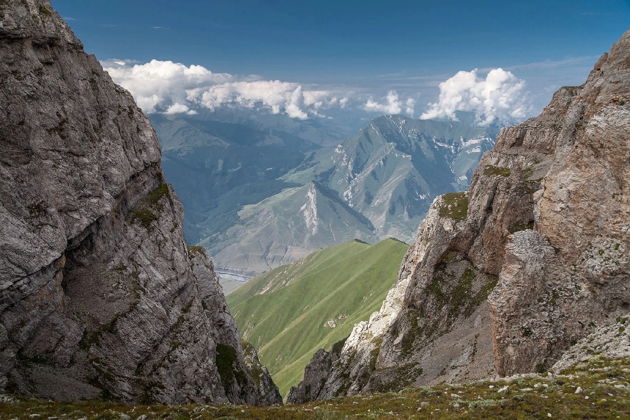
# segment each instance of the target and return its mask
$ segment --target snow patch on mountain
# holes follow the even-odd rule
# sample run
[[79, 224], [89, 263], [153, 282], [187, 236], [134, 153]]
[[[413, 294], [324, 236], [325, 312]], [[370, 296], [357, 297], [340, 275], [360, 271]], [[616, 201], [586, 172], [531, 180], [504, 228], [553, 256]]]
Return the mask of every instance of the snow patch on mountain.
[[306, 202], [301, 206], [300, 211], [303, 216], [306, 225], [313, 235], [317, 234], [318, 228], [317, 199], [315, 185], [311, 185], [308, 190], [306, 196]]

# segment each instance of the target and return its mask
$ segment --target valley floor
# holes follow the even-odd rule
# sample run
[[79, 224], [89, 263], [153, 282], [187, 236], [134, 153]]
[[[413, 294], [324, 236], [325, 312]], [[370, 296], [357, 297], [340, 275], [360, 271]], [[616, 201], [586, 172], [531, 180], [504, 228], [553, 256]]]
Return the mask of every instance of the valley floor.
[[409, 418], [454, 419], [464, 418], [479, 419], [513, 418], [518, 419], [578, 418], [587, 419], [630, 419], [630, 358], [608, 359], [597, 356], [557, 375], [525, 375], [504, 380], [479, 382], [462, 385], [443, 385], [432, 387], [410, 388], [397, 393], [386, 393], [339, 398], [300, 405], [257, 407], [230, 405], [215, 406], [198, 404], [176, 406], [154, 405], [125, 405], [111, 402], [87, 401], [72, 403], [62, 403], [0, 395], [0, 419], [128, 419], [147, 420], [156, 418], [171, 419], [212, 419], [216, 418], [233, 419], [237, 418], [264, 419], [405, 419]]

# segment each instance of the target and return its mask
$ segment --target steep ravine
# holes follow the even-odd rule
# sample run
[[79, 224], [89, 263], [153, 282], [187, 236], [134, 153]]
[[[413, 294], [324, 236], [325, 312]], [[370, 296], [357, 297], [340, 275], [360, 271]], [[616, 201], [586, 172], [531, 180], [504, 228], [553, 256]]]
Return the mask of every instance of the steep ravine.
[[[597, 63], [583, 86], [561, 88], [540, 115], [514, 127], [504, 129], [497, 139], [496, 147], [483, 156], [468, 193], [447, 194], [435, 200], [402, 266], [398, 281], [379, 310], [368, 321], [357, 324], [349, 337], [330, 352], [319, 351], [306, 369], [304, 381], [292, 390], [287, 400], [296, 402], [378, 391], [398, 390], [407, 386], [466, 381], [498, 375], [547, 370], [577, 341], [629, 313], [630, 299], [630, 30]], [[628, 346], [628, 334], [620, 329], [621, 345]]]
[[128, 92], [114, 84], [93, 56], [85, 54], [81, 45], [47, 0], [6, 0], [0, 2], [0, 198], [0, 391], [64, 400], [87, 398], [109, 398], [131, 402], [183, 403], [192, 401], [269, 404], [281, 401], [278, 391], [250, 345], [243, 347], [210, 262], [202, 249], [185, 246], [182, 229], [182, 208], [173, 190], [163, 181], [158, 140], [150, 124]]

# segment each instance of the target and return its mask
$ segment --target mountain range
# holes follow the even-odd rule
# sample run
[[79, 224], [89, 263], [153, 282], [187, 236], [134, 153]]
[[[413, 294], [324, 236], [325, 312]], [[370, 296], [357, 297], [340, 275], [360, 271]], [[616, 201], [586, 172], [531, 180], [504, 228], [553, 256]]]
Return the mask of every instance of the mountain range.
[[185, 230], [188, 241], [204, 246], [220, 268], [234, 270], [250, 276], [296, 260], [315, 250], [356, 238], [372, 243], [391, 236], [410, 241], [418, 224], [437, 195], [466, 188], [472, 171], [483, 153], [490, 148], [499, 129], [497, 125], [479, 126], [470, 113], [458, 113], [459, 121], [418, 120], [400, 115], [390, 115], [376, 118], [354, 135], [342, 140], [343, 130], [314, 122], [252, 119], [248, 113], [233, 117], [226, 111], [218, 117], [212, 113], [190, 116], [153, 115], [152, 121], [162, 142], [165, 174], [180, 194], [186, 210]]

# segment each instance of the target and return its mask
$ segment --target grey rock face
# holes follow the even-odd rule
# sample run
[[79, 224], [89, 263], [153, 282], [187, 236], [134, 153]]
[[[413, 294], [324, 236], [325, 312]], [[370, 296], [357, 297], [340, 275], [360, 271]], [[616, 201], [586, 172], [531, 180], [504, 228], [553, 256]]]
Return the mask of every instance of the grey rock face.
[[[315, 364], [306, 369], [304, 382], [290, 394], [288, 400], [294, 402], [381, 390], [395, 390], [407, 386], [471, 380], [496, 375], [511, 375], [551, 367], [572, 345], [595, 330], [628, 313], [630, 306], [630, 139], [630, 30], [599, 60], [583, 86], [561, 88], [540, 116], [501, 131], [494, 148], [483, 156], [468, 193], [446, 195], [435, 200], [401, 269], [399, 280], [382, 307], [367, 323], [358, 323], [327, 373], [313, 372]], [[314, 375], [327, 378], [317, 389], [304, 387]]]
[[558, 361], [553, 365], [552, 370], [558, 373], [579, 363], [591, 359], [596, 355], [609, 358], [626, 358], [630, 357], [630, 329], [628, 329], [628, 325], [630, 318], [620, 316], [613, 322], [608, 325], [602, 326], [596, 329], [590, 334], [579, 341], [566, 351]]
[[155, 401], [165, 403], [200, 401], [270, 404], [281, 401], [277, 390], [251, 350], [245, 357], [233, 319], [229, 313], [210, 261], [202, 251], [185, 246], [182, 231], [182, 208], [172, 189], [163, 181], [159, 146], [152, 127], [126, 91], [114, 84], [93, 56], [86, 55], [71, 31], [45, 0], [11, 0], [0, 3], [0, 228], [0, 390], [56, 399], [111, 398], [127, 401]]
[[346, 340], [343, 340], [334, 344], [332, 350], [328, 351], [321, 349], [316, 352], [310, 362], [305, 369], [304, 380], [296, 387], [291, 388], [288, 395], [288, 402], [294, 402], [307, 401], [317, 399], [320, 394], [326, 390], [324, 388], [327, 383], [328, 375], [334, 364], [338, 361], [340, 353]]

